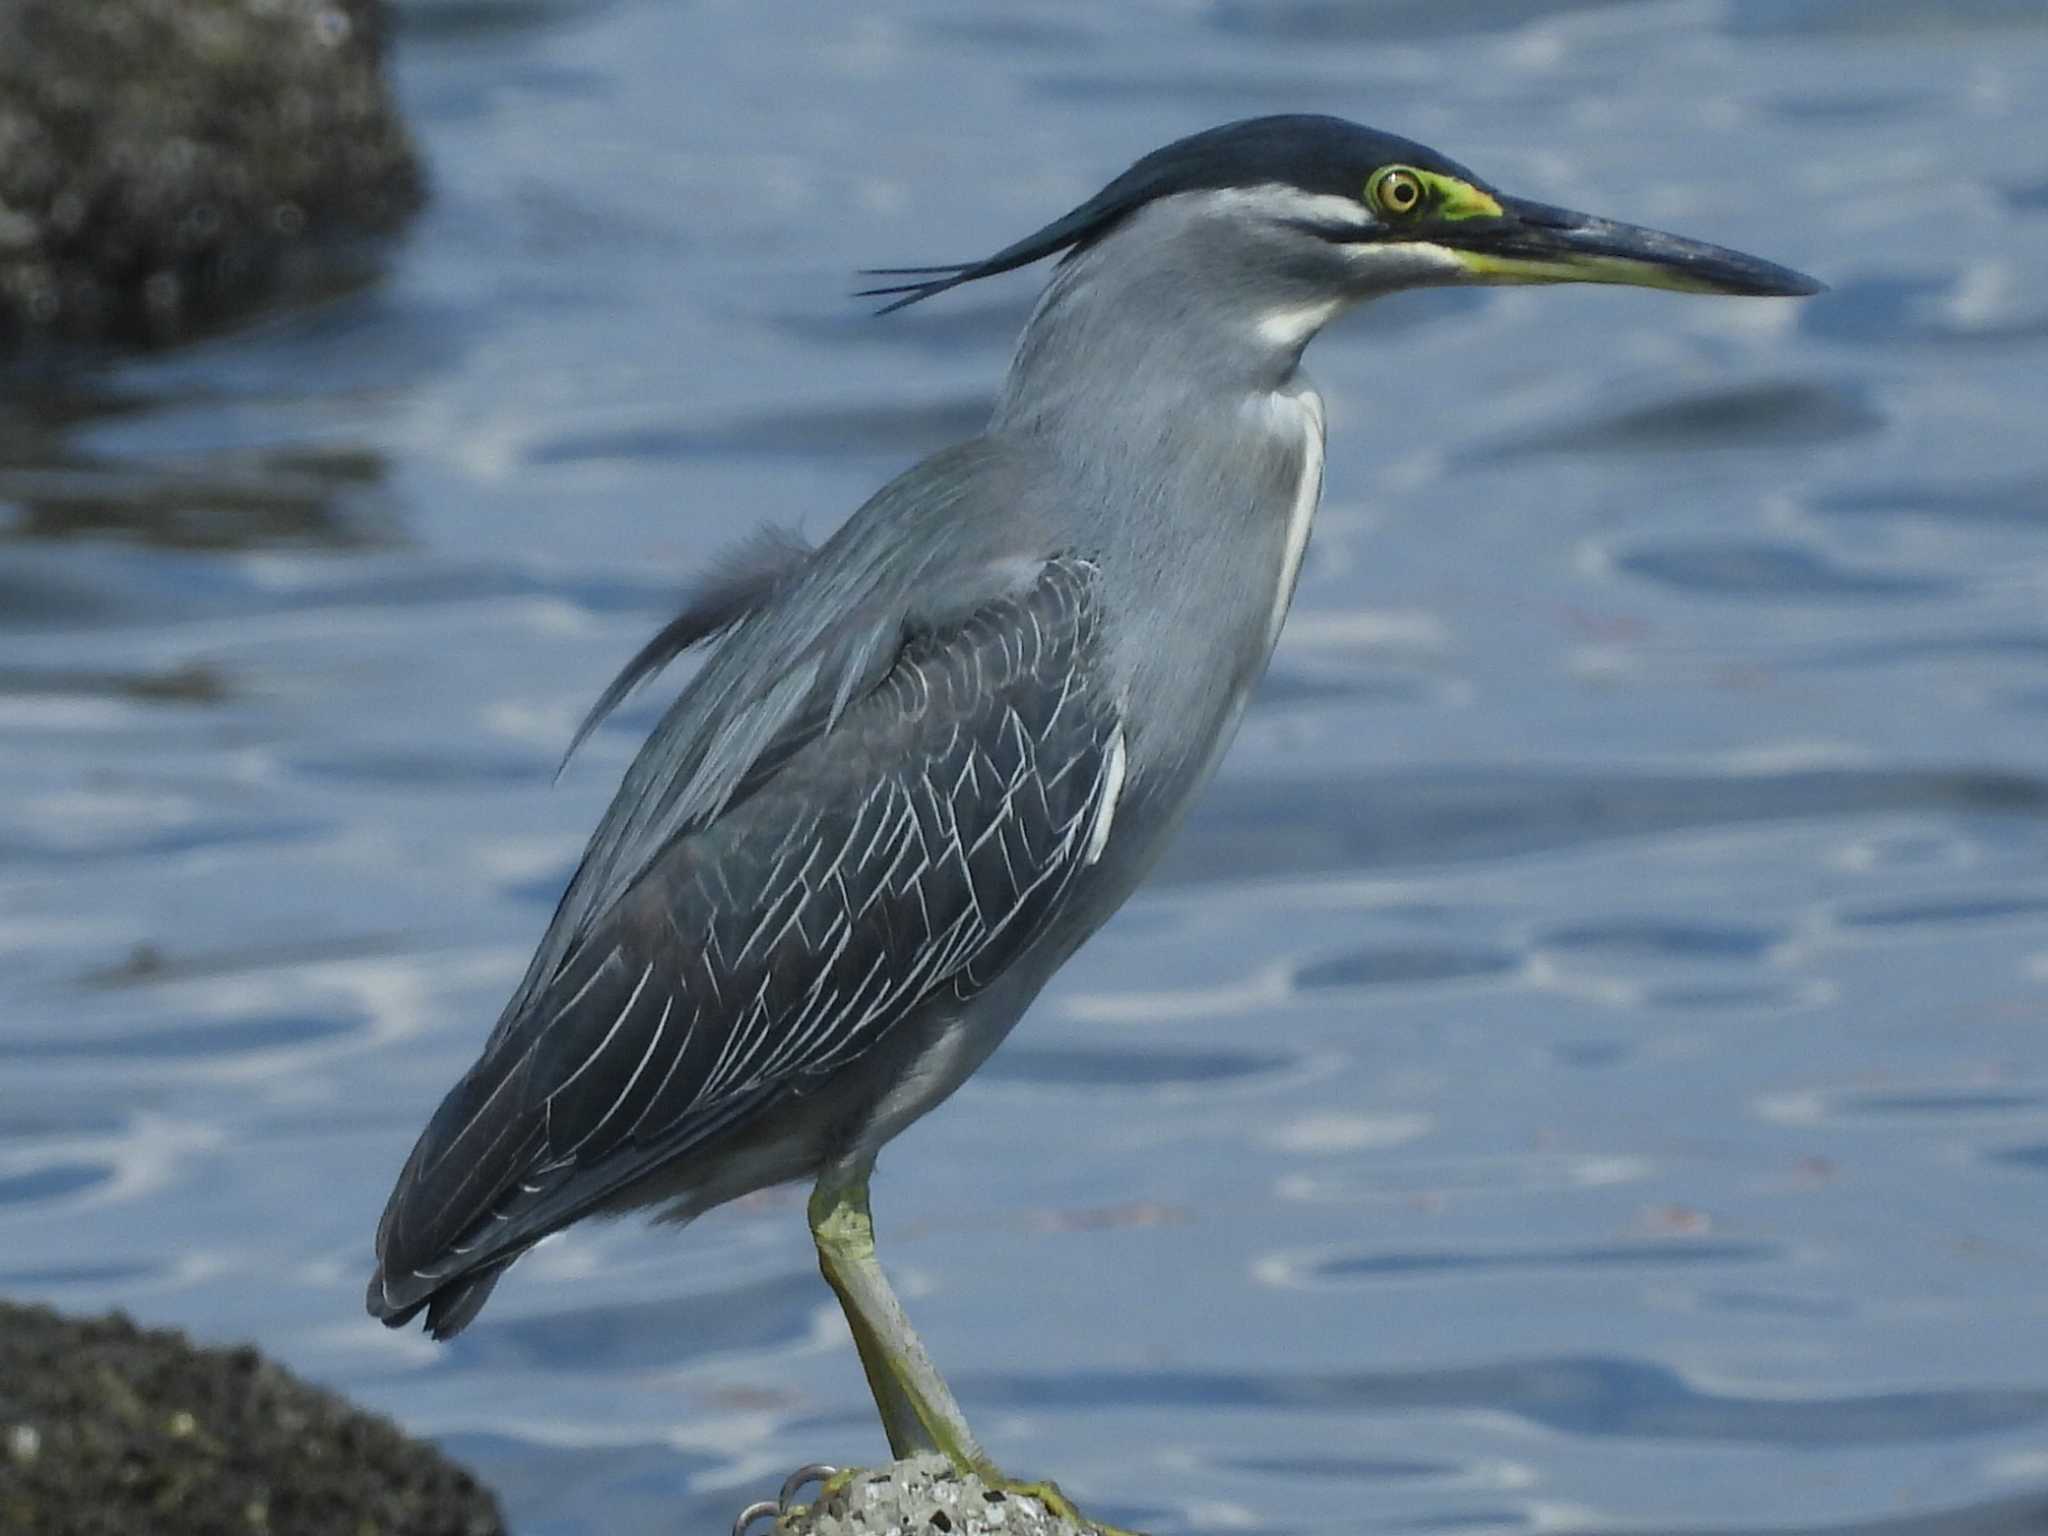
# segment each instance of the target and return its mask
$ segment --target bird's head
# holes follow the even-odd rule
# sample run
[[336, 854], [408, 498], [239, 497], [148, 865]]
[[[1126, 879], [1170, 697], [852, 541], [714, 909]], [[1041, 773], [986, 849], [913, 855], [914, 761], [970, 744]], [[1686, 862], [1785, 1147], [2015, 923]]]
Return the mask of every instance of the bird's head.
[[868, 291], [891, 299], [888, 310], [1051, 256], [1093, 252], [1151, 274], [1155, 284], [1182, 282], [1203, 304], [1241, 315], [1278, 345], [1297, 349], [1335, 314], [1364, 299], [1411, 287], [1589, 282], [1727, 295], [1798, 296], [1820, 292], [1823, 285], [1798, 272], [1728, 249], [1513, 197], [1423, 145], [1330, 116], [1288, 115], [1243, 120], [1192, 135], [1145, 156], [1084, 205], [979, 263], [877, 272], [917, 280]]

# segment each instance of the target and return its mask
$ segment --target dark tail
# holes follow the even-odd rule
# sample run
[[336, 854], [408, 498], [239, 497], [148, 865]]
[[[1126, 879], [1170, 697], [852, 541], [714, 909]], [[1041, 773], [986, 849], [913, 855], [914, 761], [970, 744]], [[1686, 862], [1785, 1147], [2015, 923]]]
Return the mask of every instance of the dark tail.
[[456, 1276], [438, 1290], [403, 1305], [394, 1305], [386, 1293], [381, 1266], [370, 1280], [366, 1302], [370, 1314], [394, 1329], [408, 1325], [422, 1311], [426, 1311], [426, 1332], [438, 1341], [452, 1338], [471, 1323], [488, 1300], [495, 1286], [516, 1255], [488, 1267]]

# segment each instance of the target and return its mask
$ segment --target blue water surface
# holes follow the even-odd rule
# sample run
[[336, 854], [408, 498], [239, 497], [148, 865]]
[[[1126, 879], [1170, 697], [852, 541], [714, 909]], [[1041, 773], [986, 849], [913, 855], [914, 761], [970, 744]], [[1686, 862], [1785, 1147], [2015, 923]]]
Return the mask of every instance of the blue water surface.
[[0, 406], [0, 1290], [256, 1343], [468, 1457], [530, 1536], [715, 1532], [798, 1463], [885, 1455], [846, 1330], [815, 1272], [798, 1191], [764, 1193], [680, 1233], [582, 1227], [535, 1252], [451, 1347], [378, 1328], [360, 1306], [376, 1214], [415, 1133], [485, 1034], [623, 766], [673, 685], [650, 689], [550, 785], [579, 713], [725, 543], [769, 521], [825, 533], [893, 470], [977, 425], [1037, 284], [1022, 273], [880, 321], [847, 297], [854, 267], [973, 258], [1068, 208], [1140, 153], [1189, 129], [1268, 110], [1331, 110], [1430, 142], [1511, 190], [1749, 248], [1834, 284], [1803, 306], [1589, 289], [1409, 294], [1348, 318], [1309, 353], [1331, 417], [1326, 502], [1286, 638], [1221, 776], [1156, 881], [1066, 970], [990, 1068], [889, 1150], [876, 1191], [882, 1243], [927, 1340], [997, 1458], [1155, 1532], [1716, 1531], [1998, 1536], [2048, 1527], [2048, 125], [2048, 8], [2033, 0], [1563, 4], [1553, 0], [1226, 0], [1128, 6], [400, 0], [395, 74], [433, 169], [434, 201], [381, 282], [205, 343], [9, 394]]

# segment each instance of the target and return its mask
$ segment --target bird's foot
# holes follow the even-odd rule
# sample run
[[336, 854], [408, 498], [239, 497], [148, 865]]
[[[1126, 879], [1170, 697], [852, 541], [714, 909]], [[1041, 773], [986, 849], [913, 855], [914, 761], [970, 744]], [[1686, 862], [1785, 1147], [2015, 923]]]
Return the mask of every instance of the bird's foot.
[[821, 1503], [848, 1482], [856, 1469], [842, 1470], [826, 1464], [814, 1463], [798, 1468], [785, 1479], [775, 1500], [759, 1501], [742, 1510], [734, 1523], [732, 1536], [744, 1536], [750, 1527], [764, 1519], [772, 1518], [771, 1532], [778, 1533], [786, 1529], [791, 1520], [808, 1512], [808, 1506], [794, 1502], [796, 1494], [813, 1481], [821, 1484], [819, 1499]]
[[1011, 1479], [989, 1468], [980, 1472], [984, 1480], [991, 1488], [1007, 1495], [1032, 1498], [1042, 1504], [1050, 1513], [1095, 1536], [1141, 1536], [1141, 1534], [1094, 1520], [1083, 1513], [1053, 1480], [1023, 1481]]
[[[930, 1498], [935, 1485], [953, 1484], [961, 1491], [937, 1497], [957, 1521], [963, 1499], [969, 1506], [998, 1505], [1011, 1498], [1035, 1501], [1052, 1517], [1092, 1536], [1141, 1536], [1135, 1532], [1098, 1522], [1083, 1514], [1054, 1482], [1010, 1479], [981, 1458], [966, 1466], [934, 1456], [886, 1469], [837, 1469], [819, 1464], [800, 1468], [784, 1481], [776, 1500], [761, 1500], [742, 1511], [733, 1528], [733, 1536], [781, 1536], [793, 1532], [810, 1532], [821, 1513], [830, 1512], [843, 1519], [854, 1504], [868, 1508], [870, 1520], [876, 1508], [887, 1508], [893, 1518], [921, 1498]], [[797, 1503], [797, 1495], [811, 1483], [819, 1484], [813, 1502]], [[981, 1529], [982, 1525], [971, 1522], [962, 1529]], [[855, 1488], [863, 1480], [872, 1487]], [[867, 1503], [879, 1497], [881, 1504]]]

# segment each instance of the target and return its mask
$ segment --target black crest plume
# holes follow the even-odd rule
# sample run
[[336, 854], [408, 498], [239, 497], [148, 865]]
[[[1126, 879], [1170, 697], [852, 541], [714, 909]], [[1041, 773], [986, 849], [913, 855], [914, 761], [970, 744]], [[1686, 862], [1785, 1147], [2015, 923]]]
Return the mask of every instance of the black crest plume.
[[1468, 171], [1420, 144], [1327, 115], [1291, 114], [1241, 120], [1197, 133], [1147, 154], [1088, 201], [1029, 236], [978, 262], [920, 267], [868, 269], [862, 275], [916, 280], [861, 290], [856, 296], [891, 298], [877, 313], [886, 314], [966, 283], [1020, 268], [1052, 255], [1084, 249], [1148, 202], [1179, 193], [1279, 183], [1307, 192], [1359, 197], [1370, 174], [1383, 164], [1400, 163], [1476, 181]]

